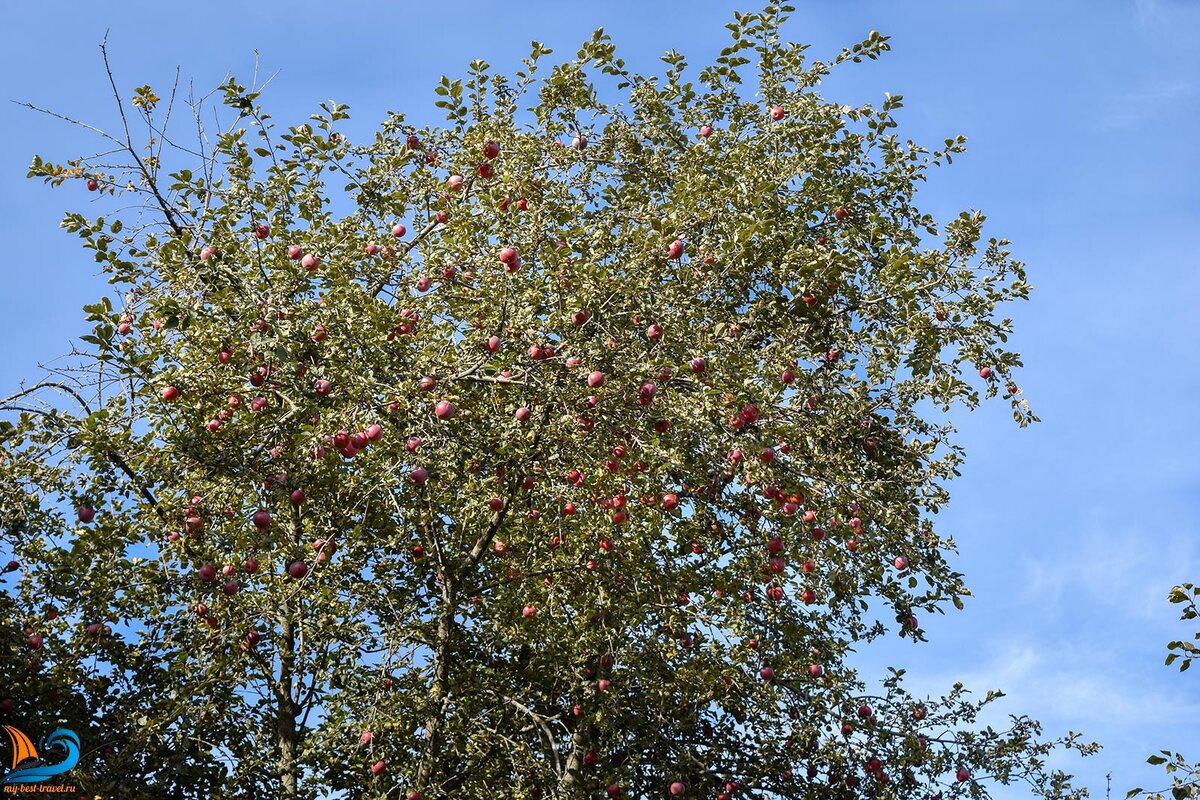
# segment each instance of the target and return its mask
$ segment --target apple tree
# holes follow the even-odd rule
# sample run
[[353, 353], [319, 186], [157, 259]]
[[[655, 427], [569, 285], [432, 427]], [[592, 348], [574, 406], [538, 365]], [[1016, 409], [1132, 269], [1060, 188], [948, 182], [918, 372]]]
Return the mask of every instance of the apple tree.
[[[965, 149], [961, 136], [931, 150], [896, 135], [899, 95], [874, 106], [839, 105], [818, 93], [825, 75], [890, 49], [879, 33], [822, 61], [781, 37], [788, 6], [733, 16], [729, 46], [700, 70], [669, 50], [660, 76], [632, 73], [601, 30], [560, 63], [538, 42], [511, 77], [475, 60], [464, 79], [443, 78], [434, 91], [445, 122], [420, 126], [393, 112], [362, 142], [350, 138], [347, 107], [330, 101], [304, 123], [281, 128], [262, 106], [259, 88], [231, 80], [206, 99], [112, 85], [119, 120], [101, 155], [58, 162], [36, 156], [29, 175], [80, 193], [90, 208], [63, 218], [114, 289], [88, 306], [78, 349], [2, 401], [0, 544], [18, 564], [4, 585], [14, 707], [0, 714], [61, 713], [112, 741], [80, 762], [78, 782], [124, 797], [349, 798], [718, 798], [983, 797], [994, 784], [1025, 783], [1044, 798], [1083, 795], [1046, 757], [1057, 748], [1093, 751], [1075, 734], [1050, 739], [1025, 715], [994, 725], [994, 693], [915, 696], [898, 667], [880, 678], [859, 674], [852, 653], [885, 636], [923, 640], [922, 618], [961, 605], [969, 590], [951, 562], [955, 540], [933, 523], [963, 458], [950, 415], [995, 397], [1008, 403], [1019, 426], [1035, 420], [1019, 391], [1005, 310], [1031, 289], [1004, 239], [985, 239], [979, 211], [940, 222], [914, 205], [921, 181]], [[33, 693], [38, 676], [57, 676], [80, 694], [72, 705]]]

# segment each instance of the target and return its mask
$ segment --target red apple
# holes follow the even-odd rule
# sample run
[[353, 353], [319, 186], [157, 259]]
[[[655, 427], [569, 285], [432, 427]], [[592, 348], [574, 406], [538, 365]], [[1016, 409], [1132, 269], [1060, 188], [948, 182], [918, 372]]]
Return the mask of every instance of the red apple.
[[265, 223], [261, 223], [255, 227], [254, 231], [255, 237], [261, 240], [268, 238], [270, 234], [270, 227]]
[[173, 386], [166, 386], [161, 393], [162, 399], [167, 402], [174, 402], [178, 397], [179, 393], [177, 387]]
[[391, 231], [392, 235], [396, 238], [401, 238], [406, 235], [407, 231], [406, 227], [402, 224], [398, 223], [392, 227]]
[[771, 118], [776, 121], [781, 120], [785, 115], [785, 111], [780, 105], [776, 105], [771, 108], [770, 113]]
[[256, 528], [260, 530], [265, 530], [270, 527], [272, 520], [270, 513], [265, 510], [260, 509], [253, 514], [252, 521]]
[[83, 505], [77, 508], [77, 517], [79, 521], [86, 524], [91, 523], [95, 515], [94, 509], [91, 506]]
[[677, 259], [681, 258], [684, 252], [684, 246], [681, 240], [675, 240], [668, 246], [668, 256], [672, 259]]
[[308, 574], [309, 568], [307, 564], [302, 560], [296, 560], [288, 564], [287, 571], [290, 576], [296, 579], [300, 579], [304, 577]]
[[680, 797], [684, 795], [686, 791], [685, 785], [682, 782], [676, 781], [670, 784], [669, 789], [671, 796], [676, 797]]
[[526, 619], [533, 619], [537, 617], [538, 612], [535, 606], [531, 605], [526, 605], [522, 611], [522, 616]]
[[572, 314], [571, 319], [572, 323], [577, 326], [583, 326], [590, 318], [590, 313], [585, 310], [578, 310]]
[[410, 472], [409, 477], [412, 482], [420, 487], [428, 481], [428, 471], [423, 467], [417, 467]]
[[386, 771], [386, 762], [382, 759], [372, 764], [370, 770], [373, 775], [380, 775]]
[[499, 144], [493, 141], [488, 141], [483, 148], [483, 153], [484, 157], [490, 160], [496, 158], [500, 153], [500, 148]]
[[700, 128], [699, 132], [702, 137], [707, 138], [711, 136], [713, 132], [712, 126], [705, 125]]
[[303, 248], [296, 244], [288, 246], [287, 253], [288, 258], [292, 260], [300, 260], [303, 256]]
[[293, 505], [303, 505], [306, 501], [306, 496], [304, 490], [299, 488], [290, 493], [290, 500]]
[[318, 396], [327, 396], [332, 390], [332, 386], [331, 382], [325, 379], [319, 379], [314, 384], [314, 390]]
[[320, 267], [320, 260], [315, 255], [311, 254], [305, 254], [301, 260], [301, 265], [310, 272], [314, 272]]
[[447, 400], [441, 400], [436, 405], [434, 411], [436, 417], [441, 420], [448, 420], [456, 416], [457, 410], [453, 403]]
[[217, 575], [217, 571], [214, 565], [210, 564], [204, 564], [199, 569], [197, 574], [200, 580], [207, 582], [211, 582], [215, 580]]
[[774, 677], [774, 672], [773, 668], [769, 667], [763, 667], [760, 671], [760, 675], [761, 679], [765, 682], [771, 682]]

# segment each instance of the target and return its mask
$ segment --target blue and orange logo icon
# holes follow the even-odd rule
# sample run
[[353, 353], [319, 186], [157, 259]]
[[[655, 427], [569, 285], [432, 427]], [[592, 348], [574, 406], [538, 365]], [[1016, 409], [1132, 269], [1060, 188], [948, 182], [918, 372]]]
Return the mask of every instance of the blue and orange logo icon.
[[2, 785], [37, 783], [67, 772], [76, 766], [80, 759], [80, 742], [78, 736], [72, 731], [65, 729], [56, 730], [41, 742], [42, 751], [61, 749], [66, 750], [66, 757], [56, 763], [49, 763], [41, 756], [28, 736], [14, 727], [7, 725], [1, 726], [8, 735], [13, 747], [12, 768], [0, 781]]

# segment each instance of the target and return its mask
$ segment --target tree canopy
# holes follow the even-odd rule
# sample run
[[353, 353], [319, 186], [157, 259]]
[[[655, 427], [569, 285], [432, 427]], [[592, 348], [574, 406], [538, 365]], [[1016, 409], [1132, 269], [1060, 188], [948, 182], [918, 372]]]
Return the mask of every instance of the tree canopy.
[[329, 101], [307, 122], [281, 128], [262, 106], [259, 88], [231, 80], [203, 99], [143, 86], [128, 96], [112, 81], [120, 128], [104, 136], [115, 153], [60, 162], [35, 157], [29, 176], [90, 191], [101, 214], [68, 213], [64, 219], [115, 289], [90, 306], [79, 349], [0, 404], [0, 543], [15, 559], [5, 581], [1, 717], [71, 721], [91, 748], [75, 772], [86, 789], [122, 797], [189, 798], [978, 797], [993, 783], [1026, 782], [1044, 798], [1080, 795], [1046, 757], [1056, 747], [1093, 751], [1074, 734], [1050, 739], [1025, 715], [997, 728], [977, 718], [998, 693], [974, 696], [958, 683], [937, 698], [911, 695], [898, 667], [884, 676], [860, 676], [852, 653], [885, 635], [923, 639], [922, 618], [961, 605], [969, 590], [951, 562], [955, 540], [934, 523], [963, 457], [950, 420], [954, 409], [1002, 398], [1020, 426], [1035, 420], [1018, 387], [1006, 309], [1031, 289], [1006, 240], [985, 237], [979, 211], [939, 222], [915, 205], [920, 182], [965, 149], [962, 136], [929, 150], [896, 134], [899, 95], [872, 107], [837, 104], [817, 91], [826, 74], [890, 49], [878, 32], [826, 61], [781, 38], [787, 6], [733, 16], [730, 45], [699, 71], [671, 50], [659, 76], [633, 74], [601, 30], [563, 62], [538, 42], [512, 77], [476, 60], [463, 80], [442, 79], [435, 91], [446, 122], [419, 128], [395, 112], [363, 143], [344, 134], [348, 107]]

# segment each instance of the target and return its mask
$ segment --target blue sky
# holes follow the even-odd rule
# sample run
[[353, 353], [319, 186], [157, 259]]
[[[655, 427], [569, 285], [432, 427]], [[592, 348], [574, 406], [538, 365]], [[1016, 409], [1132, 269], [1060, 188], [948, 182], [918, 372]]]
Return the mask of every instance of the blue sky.
[[[1115, 798], [1134, 785], [1161, 788], [1165, 776], [1142, 761], [1159, 747], [1187, 748], [1200, 759], [1200, 675], [1164, 668], [1165, 642], [1188, 633], [1164, 598], [1174, 582], [1200, 579], [1200, 524], [1192, 510], [1200, 494], [1200, 428], [1194, 421], [1200, 395], [1200, 243], [1200, 158], [1195, 125], [1200, 116], [1200, 0], [924, 0], [798, 1], [786, 38], [813, 43], [816, 56], [831, 55], [874, 29], [893, 36], [891, 56], [835, 75], [822, 91], [845, 102], [877, 100], [887, 91], [905, 95], [901, 133], [934, 146], [957, 132], [969, 136], [969, 152], [921, 193], [924, 206], [941, 218], [975, 206], [989, 213], [989, 233], [1008, 237], [1029, 268], [1035, 299], [1015, 310], [1018, 347], [1027, 357], [1022, 383], [1043, 424], [1019, 432], [1000, 404], [960, 421], [969, 459], [945, 523], [963, 551], [957, 562], [976, 595], [964, 612], [924, 620], [932, 645], [895, 645], [863, 655], [865, 664], [900, 663], [919, 686], [937, 691], [960, 679], [977, 689], [1005, 689], [1004, 710], [1042, 718], [1048, 732], [1079, 729], [1107, 746], [1101, 755], [1074, 765], [1099, 797], [1111, 770]], [[177, 64], [203, 88], [232, 73], [248, 78], [258, 49], [265, 72], [280, 71], [265, 102], [283, 124], [302, 120], [325, 98], [351, 104], [357, 131], [366, 132], [392, 108], [419, 122], [435, 120], [432, 89], [439, 74], [460, 75], [473, 57], [511, 70], [535, 37], [564, 53], [604, 25], [632, 67], [652, 71], [661, 52], [674, 47], [701, 62], [725, 44], [723, 25], [740, 2], [477, 3], [325, 2], [92, 3], [48, 1], [7, 4], [0, 40], [0, 100], [26, 100], [110, 127], [115, 123], [96, 45], [108, 28], [113, 65], [124, 86], [168, 86]], [[60, 160], [101, 147], [85, 133], [5, 103], [0, 108], [7, 143], [0, 151], [0, 320], [0, 394], [36, 373], [36, 364], [64, 352], [84, 328], [79, 308], [105, 289], [76, 241], [56, 229], [64, 210], [88, 209], [83, 189], [50, 190], [22, 178], [33, 153]]]

